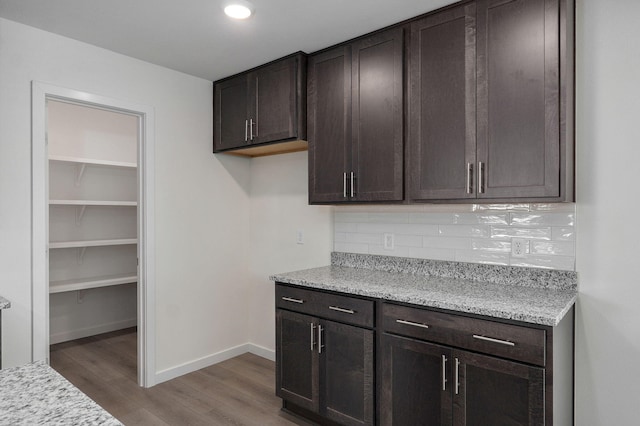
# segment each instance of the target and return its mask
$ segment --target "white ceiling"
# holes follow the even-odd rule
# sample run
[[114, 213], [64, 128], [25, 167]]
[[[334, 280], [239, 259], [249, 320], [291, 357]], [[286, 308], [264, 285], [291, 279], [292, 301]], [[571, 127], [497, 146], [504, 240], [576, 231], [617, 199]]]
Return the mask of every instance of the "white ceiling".
[[246, 21], [235, 21], [226, 17], [221, 9], [226, 0], [0, 0], [0, 16], [15, 21], [209, 80], [215, 80], [242, 71], [300, 50], [309, 53], [415, 16], [453, 2], [453, 0], [251, 0], [255, 7], [255, 15]]

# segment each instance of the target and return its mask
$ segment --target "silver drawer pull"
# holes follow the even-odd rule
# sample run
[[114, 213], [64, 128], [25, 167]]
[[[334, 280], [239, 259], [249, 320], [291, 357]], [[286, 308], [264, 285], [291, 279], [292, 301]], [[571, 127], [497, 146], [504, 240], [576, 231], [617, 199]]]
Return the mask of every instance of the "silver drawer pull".
[[310, 323], [310, 350], [313, 351], [316, 343], [314, 339], [316, 326], [314, 323]]
[[441, 362], [442, 368], [442, 390], [445, 391], [446, 391], [446, 384], [447, 380], [446, 379], [446, 367], [447, 359], [445, 355], [441, 355], [442, 359], [442, 364]]
[[304, 300], [292, 298], [286, 297], [282, 297], [282, 300], [295, 303], [302, 304], [304, 303]]
[[402, 324], [409, 325], [422, 328], [428, 329], [429, 327], [429, 326], [425, 324], [408, 321], [400, 319], [396, 319], [396, 322]]
[[473, 334], [473, 338], [480, 340], [501, 344], [509, 346], [515, 346], [515, 343], [508, 341], [497, 339]]
[[334, 306], [329, 306], [328, 308], [331, 310], [349, 314], [355, 314], [355, 311], [350, 309], [346, 309]]

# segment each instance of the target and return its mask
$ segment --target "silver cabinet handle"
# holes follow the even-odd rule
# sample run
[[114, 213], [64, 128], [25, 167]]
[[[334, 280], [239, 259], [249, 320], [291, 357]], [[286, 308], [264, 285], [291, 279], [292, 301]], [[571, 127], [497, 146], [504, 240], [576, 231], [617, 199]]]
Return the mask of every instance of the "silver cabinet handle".
[[335, 306], [329, 306], [328, 308], [331, 310], [349, 314], [355, 314], [355, 311], [351, 309], [347, 309]]
[[[251, 142], [254, 138], [253, 128], [254, 124], [253, 119], [250, 119], [249, 121], [250, 137]], [[257, 137], [257, 133], [256, 131], [256, 135]]]
[[473, 189], [472, 185], [473, 185], [472, 181], [473, 171], [473, 163], [468, 162], [467, 165], [466, 186], [466, 192], [467, 194], [471, 194], [473, 193]]
[[321, 354], [323, 345], [322, 344], [322, 337], [321, 332], [322, 334], [322, 329], [321, 325], [318, 325], [318, 353]]
[[310, 350], [312, 351], [314, 350], [315, 342], [315, 330], [316, 326], [314, 323], [310, 323]]
[[245, 120], [245, 139], [244, 139], [246, 143], [248, 140], [248, 120]]
[[446, 376], [446, 365], [447, 359], [445, 355], [442, 355], [442, 390], [445, 391], [446, 391], [446, 381], [447, 383]]
[[409, 325], [422, 328], [428, 329], [429, 327], [428, 325], [400, 319], [396, 319], [396, 322], [402, 324]]
[[343, 174], [343, 197], [346, 198], [347, 198], [347, 174], [345, 171]]
[[304, 303], [304, 300], [300, 299], [298, 299], [287, 297], [282, 297], [282, 300], [295, 303], [302, 304]]
[[458, 358], [455, 358], [455, 394], [458, 395], [459, 393], [459, 384], [460, 386], [459, 379], [459, 367], [460, 363]]
[[351, 172], [350, 175], [350, 196], [353, 197], [355, 196], [355, 176], [354, 172]]
[[492, 338], [474, 334], [474, 335], [471, 336], [475, 339], [486, 341], [499, 344], [510, 346], [515, 346], [515, 343], [509, 341]]
[[483, 193], [485, 192], [484, 171], [484, 163], [479, 161], [478, 166], [478, 191], [479, 193]]

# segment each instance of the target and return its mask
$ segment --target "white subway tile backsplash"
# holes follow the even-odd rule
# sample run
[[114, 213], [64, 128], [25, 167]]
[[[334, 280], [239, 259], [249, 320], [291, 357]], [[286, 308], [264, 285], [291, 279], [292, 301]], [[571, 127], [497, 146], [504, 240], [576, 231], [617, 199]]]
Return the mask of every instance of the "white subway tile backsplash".
[[486, 224], [507, 225], [509, 219], [507, 213], [490, 213], [460, 213], [454, 214], [453, 221], [454, 224]]
[[358, 228], [358, 224], [356, 223], [346, 223], [334, 222], [334, 232], [339, 232], [343, 233], [350, 232], [357, 232]]
[[474, 204], [473, 207], [473, 211], [479, 212], [490, 211], [515, 211], [526, 212], [530, 211], [530, 204]]
[[551, 240], [551, 228], [527, 228], [505, 227], [491, 227], [491, 238], [497, 238], [501, 239], [512, 238], [523, 238], [534, 239]]
[[453, 224], [454, 215], [450, 213], [409, 213], [409, 223], [432, 224]]
[[[407, 206], [337, 206], [334, 210], [334, 251], [345, 252], [492, 264], [571, 270], [575, 270], [575, 204], [522, 204], [417, 205]], [[511, 238], [524, 238], [530, 240], [530, 251], [524, 258], [512, 258], [511, 253]], [[384, 233], [394, 233], [394, 250], [389, 250], [382, 247]]]
[[552, 227], [552, 240], [563, 241], [575, 241], [575, 227]]
[[334, 223], [343, 223], [345, 222], [352, 223], [368, 222], [368, 213], [364, 212], [334, 212]]
[[406, 235], [439, 235], [439, 228], [437, 225], [429, 224], [399, 224], [394, 226], [393, 232]]
[[393, 250], [384, 249], [382, 245], [369, 245], [369, 254], [389, 256], [404, 257], [409, 257], [409, 247], [401, 247], [396, 245]]
[[513, 226], [574, 226], [575, 216], [573, 213], [544, 213], [539, 212], [535, 213], [510, 213], [510, 224]]
[[455, 261], [486, 264], [502, 265], [509, 266], [510, 257], [509, 254], [503, 253], [484, 252], [475, 250], [456, 250], [455, 255]]
[[395, 225], [393, 224], [366, 223], [359, 223], [356, 228], [358, 233], [382, 233], [393, 232]]
[[533, 255], [529, 255], [524, 258], [511, 258], [511, 266], [531, 267], [551, 269], [568, 270], [575, 271], [575, 256], [553, 256]]
[[383, 240], [382, 234], [360, 233], [346, 233], [346, 242], [349, 243], [377, 244], [382, 244]]
[[570, 241], [531, 241], [530, 246], [530, 253], [533, 254], [554, 255], [571, 256], [575, 256], [575, 244]]
[[511, 241], [498, 241], [490, 239], [479, 239], [471, 239], [471, 248], [474, 250], [480, 250], [488, 252], [504, 252], [511, 253]]
[[550, 212], [558, 212], [575, 213], [575, 204], [571, 203], [542, 203], [538, 204], [531, 204], [531, 211]]
[[423, 237], [423, 247], [428, 248], [437, 248], [460, 249], [471, 249], [471, 238], [445, 237], [439, 237]]
[[439, 228], [439, 232], [441, 236], [460, 237], [489, 237], [489, 226], [456, 225], [441, 225]]
[[455, 261], [455, 250], [451, 249], [425, 248], [409, 248], [408, 251], [409, 254], [408, 257], [438, 260], [451, 261]]
[[399, 223], [408, 223], [409, 219], [409, 213], [398, 213], [394, 212], [392, 213], [369, 213], [368, 222], [373, 223], [390, 223], [394, 224]]
[[422, 247], [423, 243], [423, 238], [419, 235], [404, 235], [400, 234], [395, 236], [395, 247], [401, 246], [408, 247]]
[[369, 249], [369, 245], [367, 244], [346, 243], [340, 242], [334, 242], [334, 251], [352, 253], [364, 254], [368, 254]]

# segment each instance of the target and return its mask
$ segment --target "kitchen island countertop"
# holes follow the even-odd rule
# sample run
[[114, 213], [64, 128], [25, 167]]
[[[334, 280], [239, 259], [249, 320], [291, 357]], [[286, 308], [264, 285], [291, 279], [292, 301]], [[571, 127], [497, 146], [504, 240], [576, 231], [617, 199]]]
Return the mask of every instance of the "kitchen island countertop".
[[22, 366], [0, 370], [0, 425], [58, 425], [62, 426], [80, 425], [122, 426], [122, 424], [43, 361], [39, 361]]

